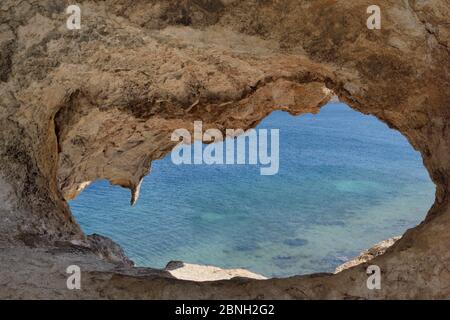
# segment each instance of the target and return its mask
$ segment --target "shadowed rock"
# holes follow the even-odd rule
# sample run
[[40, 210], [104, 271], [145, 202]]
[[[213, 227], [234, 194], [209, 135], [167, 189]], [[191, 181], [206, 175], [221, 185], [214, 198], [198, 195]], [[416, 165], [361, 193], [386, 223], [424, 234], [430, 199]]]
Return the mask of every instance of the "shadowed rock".
[[296, 238], [294, 239], [288, 239], [282, 242], [286, 245], [294, 247], [298, 247], [303, 246], [309, 243], [308, 242], [306, 239]]

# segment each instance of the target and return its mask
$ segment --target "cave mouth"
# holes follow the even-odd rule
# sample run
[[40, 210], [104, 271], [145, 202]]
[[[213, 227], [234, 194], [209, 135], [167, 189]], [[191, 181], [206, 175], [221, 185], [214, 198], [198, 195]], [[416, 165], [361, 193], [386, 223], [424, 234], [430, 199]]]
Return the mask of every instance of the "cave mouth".
[[129, 257], [139, 266], [164, 268], [169, 261], [175, 260], [224, 268], [242, 268], [270, 277], [281, 277], [322, 272], [329, 272], [378, 242], [401, 234], [420, 223], [434, 201], [435, 187], [423, 165], [421, 157], [400, 133], [389, 128], [373, 116], [366, 116], [341, 103], [330, 103], [322, 108], [319, 114], [294, 117], [282, 111], [274, 112], [263, 120], [257, 128], [280, 129], [280, 167], [277, 176], [260, 176], [258, 166], [240, 165], [174, 165], [169, 156], [153, 163], [151, 175], [144, 180], [139, 201], [134, 208], [128, 205], [129, 192], [119, 187], [112, 187], [105, 181], [99, 181], [91, 185], [70, 204], [73, 213], [85, 233], [97, 233], [108, 236], [121, 245]]

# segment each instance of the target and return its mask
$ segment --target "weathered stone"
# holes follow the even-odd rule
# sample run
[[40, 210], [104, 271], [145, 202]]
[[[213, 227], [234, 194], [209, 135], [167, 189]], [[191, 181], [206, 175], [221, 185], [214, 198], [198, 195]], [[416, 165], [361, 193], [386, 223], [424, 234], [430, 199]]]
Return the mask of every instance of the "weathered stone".
[[213, 266], [192, 264], [186, 263], [179, 261], [172, 261], [167, 264], [165, 270], [173, 276], [178, 279], [196, 281], [209, 281], [226, 280], [234, 278], [249, 278], [262, 280], [267, 278], [263, 276], [249, 271], [241, 268], [233, 269], [224, 269]]
[[401, 237], [396, 237], [381, 241], [372, 247], [364, 251], [358, 256], [354, 258], [339, 266], [335, 269], [335, 273], [338, 273], [350, 268], [370, 261], [376, 257], [381, 255], [385, 253], [387, 249], [391, 247], [394, 243], [398, 241]]
[[[0, 297], [173, 298], [450, 298], [450, 210], [449, 206], [450, 170], [450, 74], [449, 25], [450, 7], [447, 0], [423, 1], [377, 1], [382, 11], [382, 30], [366, 29], [366, 9], [371, 3], [366, 1], [292, 0], [199, 1], [189, 0], [149, 1], [113, 0], [104, 2], [79, 1], [82, 11], [82, 30], [66, 30], [64, 5], [61, 1], [3, 0], [0, 5], [0, 233], [0, 265], [9, 267], [0, 271]], [[161, 158], [171, 150], [170, 134], [175, 128], [191, 127], [194, 120], [203, 120], [204, 128], [252, 128], [273, 110], [285, 110], [296, 115], [318, 111], [334, 94], [359, 112], [373, 115], [401, 132], [422, 155], [424, 164], [436, 186], [436, 201], [422, 224], [410, 230], [384, 254], [369, 261], [380, 266], [383, 273], [382, 290], [367, 290], [365, 264], [331, 275], [317, 275], [259, 281], [238, 279], [215, 282], [197, 283], [173, 279], [167, 272], [120, 266], [98, 252], [72, 249], [48, 250], [62, 242], [83, 243], [79, 248], [89, 247], [87, 239], [72, 216], [66, 201], [75, 197], [92, 181], [104, 179], [132, 190], [132, 202], [136, 201], [142, 179], [149, 172], [151, 161]], [[83, 283], [87, 290], [72, 292], [65, 288], [64, 270], [71, 262], [85, 267]]]

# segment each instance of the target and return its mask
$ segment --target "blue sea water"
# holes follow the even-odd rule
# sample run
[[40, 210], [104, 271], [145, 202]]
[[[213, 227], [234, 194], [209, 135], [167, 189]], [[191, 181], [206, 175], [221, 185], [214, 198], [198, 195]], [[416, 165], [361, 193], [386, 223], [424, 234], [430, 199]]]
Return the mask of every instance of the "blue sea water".
[[163, 267], [171, 260], [213, 265], [226, 268], [242, 267], [269, 277], [280, 277], [317, 272], [328, 272], [365, 249], [382, 240], [401, 234], [422, 221], [434, 200], [435, 189], [422, 163], [420, 155], [412, 148], [404, 137], [373, 117], [363, 115], [340, 103], [326, 105], [318, 115], [306, 115], [295, 117], [283, 112], [273, 112], [257, 128], [280, 128], [280, 172], [273, 176], [261, 176], [257, 165], [174, 165], [169, 155], [162, 160], [153, 162], [151, 174], [144, 180], [139, 201], [135, 207], [129, 207], [129, 191], [100, 180], [90, 186], [70, 205], [76, 218], [86, 233], [97, 233], [108, 236], [120, 244], [132, 260], [139, 266]]

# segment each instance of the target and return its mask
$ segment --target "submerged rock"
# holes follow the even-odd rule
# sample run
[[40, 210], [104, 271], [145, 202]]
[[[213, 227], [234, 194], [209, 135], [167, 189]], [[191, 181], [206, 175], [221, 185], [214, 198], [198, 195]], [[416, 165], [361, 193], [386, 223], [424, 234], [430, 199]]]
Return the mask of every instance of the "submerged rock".
[[288, 239], [282, 242], [285, 244], [289, 246], [296, 247], [304, 246], [304, 245], [308, 244], [308, 240], [299, 238], [295, 238], [297, 239]]
[[244, 252], [248, 252], [255, 251], [261, 248], [258, 244], [249, 243], [247, 244], [240, 244], [233, 247], [233, 250]]

